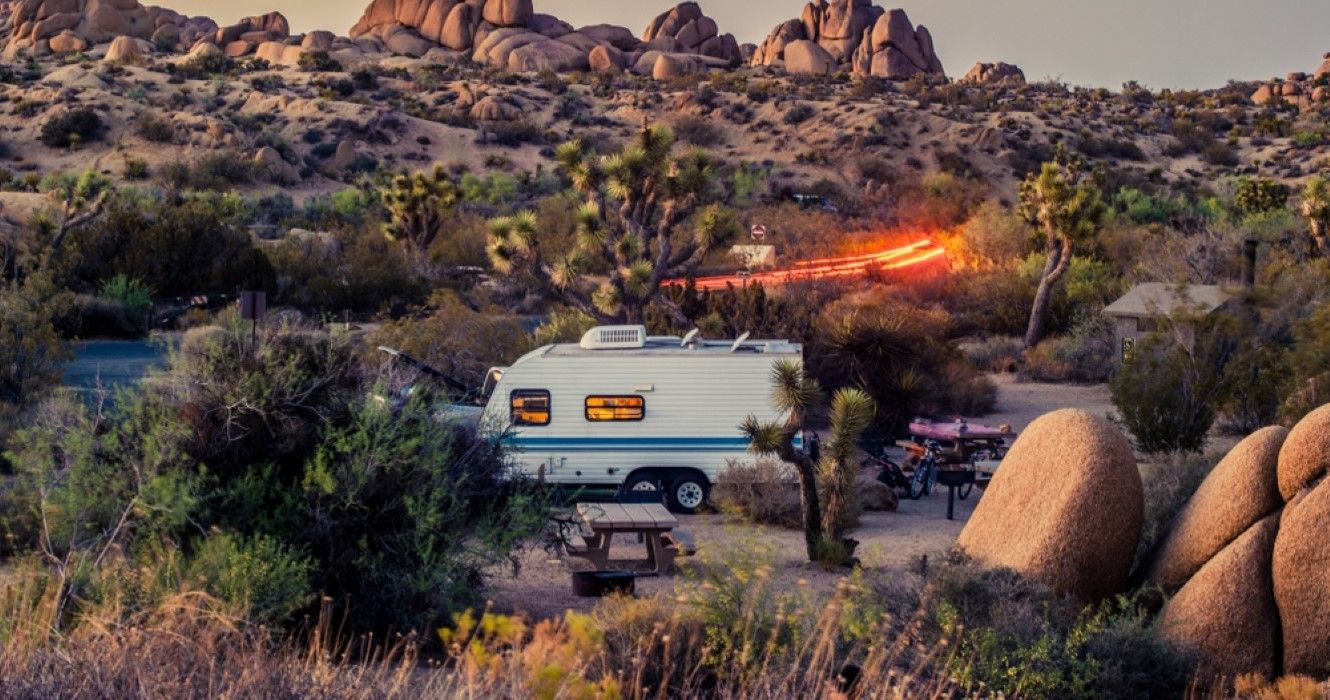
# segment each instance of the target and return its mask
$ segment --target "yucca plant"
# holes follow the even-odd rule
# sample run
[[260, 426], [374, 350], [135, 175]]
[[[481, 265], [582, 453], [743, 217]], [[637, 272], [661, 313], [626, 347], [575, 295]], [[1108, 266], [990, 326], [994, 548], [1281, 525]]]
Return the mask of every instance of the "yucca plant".
[[[732, 212], [713, 202], [717, 165], [708, 154], [698, 149], [674, 156], [675, 137], [667, 127], [645, 127], [635, 141], [616, 154], [597, 156], [580, 141], [567, 142], [557, 149], [556, 158], [568, 183], [586, 198], [575, 213], [577, 244], [572, 250], [550, 259], [539, 246], [539, 222], [530, 210], [491, 221], [488, 248], [490, 260], [499, 273], [525, 272], [573, 307], [601, 321], [612, 323], [640, 323], [666, 280], [689, 276], [709, 253], [728, 244], [738, 233], [738, 223]], [[610, 271], [599, 285], [593, 285], [586, 277], [594, 261]], [[678, 229], [691, 222], [691, 229], [685, 237]]]
[[751, 415], [740, 428], [751, 441], [751, 451], [761, 455], [774, 455], [794, 466], [799, 479], [806, 546], [810, 561], [822, 561], [829, 550], [841, 551], [838, 547], [828, 548], [828, 543], [840, 544], [840, 524], [852, 503], [856, 444], [873, 417], [873, 402], [863, 391], [843, 388], [834, 395], [831, 406], [831, 437], [820, 465], [830, 487], [827, 508], [824, 514], [819, 498], [818, 481], [819, 462], [810, 452], [795, 447], [795, 438], [804, 432], [812, 415], [822, 408], [823, 393], [817, 381], [806, 375], [801, 363], [787, 360], [779, 362], [773, 368], [773, 404], [788, 416], [783, 423], [763, 423]]
[[430, 247], [443, 230], [448, 217], [458, 200], [457, 188], [441, 166], [437, 165], [431, 173], [403, 173], [393, 179], [392, 186], [381, 193], [381, 200], [389, 218], [382, 231], [390, 241], [406, 241], [417, 260], [423, 260]]

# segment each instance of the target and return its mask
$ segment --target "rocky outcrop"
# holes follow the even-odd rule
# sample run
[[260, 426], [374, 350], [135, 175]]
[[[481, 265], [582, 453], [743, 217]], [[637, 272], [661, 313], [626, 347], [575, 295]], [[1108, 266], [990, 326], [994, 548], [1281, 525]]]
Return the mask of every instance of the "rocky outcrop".
[[218, 28], [208, 41], [222, 48], [226, 56], [235, 57], [256, 53], [261, 46], [267, 46], [262, 57], [274, 63], [281, 63], [277, 50], [269, 45], [273, 43], [284, 43], [290, 36], [289, 21], [277, 11], [263, 15], [247, 17], [234, 24], [224, 27]]
[[253, 160], [256, 171], [267, 180], [279, 184], [292, 184], [300, 180], [299, 173], [296, 168], [285, 160], [275, 148], [265, 146], [257, 151]]
[[145, 7], [136, 0], [27, 0], [11, 4], [7, 21], [9, 32], [4, 55], [12, 57], [24, 51], [39, 55], [49, 52], [62, 53], [85, 50], [96, 44], [105, 44], [120, 36], [149, 41], [156, 47], [183, 50], [216, 29], [216, 24], [204, 17], [188, 17], [167, 8]]
[[1279, 520], [1278, 514], [1266, 518], [1250, 528], [1206, 563], [1164, 607], [1156, 624], [1165, 638], [1199, 655], [1209, 671], [1227, 676], [1256, 672], [1267, 678], [1275, 678], [1281, 663], [1277, 653], [1281, 633], [1271, 574], [1271, 561]]
[[988, 63], [978, 62], [958, 81], [963, 84], [982, 85], [1009, 84], [1023, 84], [1027, 81], [1024, 73], [1019, 67], [1004, 62]]
[[1322, 56], [1324, 61], [1316, 71], [1314, 77], [1318, 79], [1325, 76], [1330, 75], [1330, 51]]
[[755, 51], [750, 61], [754, 65], [788, 67], [787, 49], [796, 41], [809, 41], [818, 45], [835, 59], [838, 69], [847, 70], [860, 77], [870, 76], [902, 80], [921, 74], [945, 77], [943, 66], [936, 53], [931, 35], [924, 26], [915, 27], [902, 9], [888, 11], [871, 4], [871, 0], [819, 0], [805, 6], [801, 18], [779, 24]]
[[1281, 509], [1284, 503], [1278, 490], [1276, 474], [1280, 451], [1290, 431], [1281, 427], [1270, 427], [1255, 433], [1238, 444], [1211, 472], [1176, 518], [1155, 557], [1148, 576], [1149, 580], [1170, 594], [1178, 590], [1203, 566], [1228, 545], [1258, 522]]
[[1330, 406], [1325, 406], [1310, 413], [1299, 422], [1288, 435], [1278, 456], [1278, 489], [1285, 500], [1291, 500], [1302, 490], [1324, 479], [1330, 469]]
[[1062, 410], [1043, 416], [1030, 425], [1011, 447], [1000, 469], [959, 537], [958, 546], [981, 564], [1012, 569], [1044, 583], [1057, 592], [1086, 601], [1096, 601], [1124, 591], [1142, 529], [1144, 513], [1144, 489], [1130, 445], [1120, 431], [1106, 420], [1081, 410]]
[[1323, 78], [1330, 75], [1330, 52], [1323, 55], [1324, 61], [1312, 76], [1302, 72], [1289, 73], [1283, 78], [1274, 78], [1258, 87], [1250, 98], [1253, 103], [1260, 106], [1284, 103], [1303, 109], [1330, 102], [1330, 90], [1320, 84]]
[[685, 2], [654, 18], [642, 34], [642, 41], [649, 46], [670, 52], [696, 54], [738, 63], [743, 59], [737, 41], [731, 34], [721, 34], [715, 20], [705, 15], [696, 2]]

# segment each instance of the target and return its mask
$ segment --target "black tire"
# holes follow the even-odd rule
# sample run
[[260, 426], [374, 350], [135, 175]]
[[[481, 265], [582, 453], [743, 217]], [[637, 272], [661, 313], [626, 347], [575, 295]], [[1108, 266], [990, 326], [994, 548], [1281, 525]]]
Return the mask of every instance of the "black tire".
[[674, 512], [682, 514], [692, 514], [708, 502], [710, 485], [708, 480], [700, 474], [691, 472], [677, 474], [670, 485], [667, 495], [667, 501], [669, 506]]
[[911, 500], [920, 500], [926, 493], [928, 489], [927, 481], [928, 477], [929, 467], [926, 462], [922, 462], [916, 465], [915, 470], [910, 480], [908, 488], [908, 495]]
[[663, 486], [661, 475], [649, 470], [643, 470], [634, 473], [620, 486], [620, 495], [635, 491], [659, 491]]

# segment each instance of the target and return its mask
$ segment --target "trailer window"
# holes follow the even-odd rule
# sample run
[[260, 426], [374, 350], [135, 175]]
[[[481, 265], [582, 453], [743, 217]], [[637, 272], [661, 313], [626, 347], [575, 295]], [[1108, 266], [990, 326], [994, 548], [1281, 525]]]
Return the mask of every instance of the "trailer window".
[[549, 425], [551, 416], [551, 396], [548, 390], [537, 390], [519, 389], [512, 392], [510, 396], [510, 416], [513, 426], [542, 426]]
[[588, 421], [599, 422], [624, 421], [640, 421], [644, 419], [645, 413], [645, 399], [641, 396], [590, 396], [585, 400], [585, 416]]

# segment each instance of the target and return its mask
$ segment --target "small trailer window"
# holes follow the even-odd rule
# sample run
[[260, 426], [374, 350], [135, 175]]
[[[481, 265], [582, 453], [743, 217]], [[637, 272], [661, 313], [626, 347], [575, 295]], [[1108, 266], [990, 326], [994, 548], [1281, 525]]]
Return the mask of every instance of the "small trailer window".
[[512, 392], [510, 396], [510, 415], [513, 426], [542, 426], [549, 425], [551, 416], [551, 396], [548, 390], [539, 390], [519, 389]]
[[645, 413], [645, 399], [641, 396], [590, 396], [585, 400], [585, 416], [588, 421], [598, 422], [625, 421], [640, 421], [644, 419]]

